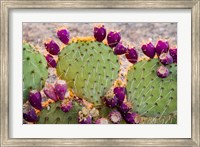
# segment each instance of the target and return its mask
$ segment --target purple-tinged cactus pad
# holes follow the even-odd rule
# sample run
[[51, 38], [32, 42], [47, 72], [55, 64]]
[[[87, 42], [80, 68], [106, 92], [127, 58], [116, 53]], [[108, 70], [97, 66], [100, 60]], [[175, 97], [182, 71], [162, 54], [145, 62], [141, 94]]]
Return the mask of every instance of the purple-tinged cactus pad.
[[95, 26], [94, 29], [94, 35], [95, 39], [99, 42], [101, 42], [105, 39], [106, 35], [106, 28], [105, 30], [104, 25], [98, 25], [100, 26]]
[[168, 41], [162, 40], [158, 40], [156, 47], [156, 52], [159, 57], [161, 53], [167, 53], [169, 49], [169, 45]]
[[122, 104], [125, 98], [126, 92], [126, 88], [124, 87], [115, 87], [114, 89], [114, 93], [118, 100], [118, 103], [119, 105]]
[[48, 52], [53, 55], [58, 55], [60, 51], [60, 49], [58, 45], [55, 41], [50, 39], [51, 40], [47, 40], [44, 44], [45, 47]]
[[114, 54], [117, 55], [121, 55], [126, 53], [127, 52], [127, 48], [121, 43], [123, 42], [119, 42], [114, 49]]
[[108, 33], [107, 38], [108, 45], [112, 48], [116, 46], [120, 41], [121, 40], [121, 36], [120, 32], [114, 32], [112, 31]]
[[142, 48], [143, 53], [150, 58], [154, 58], [155, 54], [155, 49], [154, 45], [150, 42], [149, 43], [142, 45], [141, 50]]
[[114, 110], [110, 112], [109, 115], [109, 119], [110, 119], [112, 123], [116, 124], [120, 123], [120, 122], [122, 119], [122, 117], [120, 112], [116, 110]]
[[65, 95], [67, 91], [67, 85], [65, 81], [63, 80], [58, 80], [55, 85], [55, 92], [57, 96], [58, 96], [60, 100], [64, 100]]
[[23, 110], [23, 119], [29, 122], [34, 122], [38, 121], [38, 117], [35, 111], [32, 107], [27, 107], [27, 108]]
[[129, 112], [125, 114], [124, 115], [123, 117], [125, 121], [129, 124], [136, 124], [140, 123], [140, 119], [138, 114], [134, 112]]
[[129, 51], [125, 54], [127, 59], [127, 60], [133, 64], [135, 64], [137, 62], [138, 58], [138, 54], [136, 50], [134, 49], [136, 48], [131, 48], [127, 50]]
[[172, 56], [174, 64], [175, 63], [177, 63], [177, 48], [170, 48], [169, 51], [170, 55]]
[[168, 53], [162, 53], [159, 57], [160, 62], [164, 65], [169, 65], [169, 64], [173, 63], [173, 59], [171, 55]]
[[57, 64], [54, 58], [54, 57], [49, 54], [47, 54], [46, 57], [45, 57], [49, 67], [51, 67], [55, 68]]
[[164, 66], [160, 66], [157, 70], [157, 76], [160, 78], [165, 78], [169, 76], [169, 72], [168, 68]]
[[29, 97], [29, 101], [31, 105], [35, 108], [39, 110], [42, 110], [43, 108], [41, 104], [42, 100], [42, 98], [40, 92], [36, 90], [32, 90], [31, 92], [30, 90]]
[[67, 45], [70, 39], [70, 35], [69, 31], [65, 28], [61, 28], [57, 30], [57, 35], [61, 42]]
[[61, 110], [64, 112], [68, 112], [72, 109], [73, 105], [72, 106], [72, 101], [68, 99], [63, 99], [65, 100], [61, 101]]

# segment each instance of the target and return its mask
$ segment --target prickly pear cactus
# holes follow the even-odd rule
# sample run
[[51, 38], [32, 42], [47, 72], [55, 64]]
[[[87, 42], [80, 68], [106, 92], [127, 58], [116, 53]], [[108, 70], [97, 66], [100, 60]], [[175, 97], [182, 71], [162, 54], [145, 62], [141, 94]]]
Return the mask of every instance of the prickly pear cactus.
[[97, 105], [101, 103], [101, 98], [112, 85], [118, 75], [119, 65], [117, 56], [113, 54], [113, 50], [108, 46], [101, 42], [94, 41], [93, 39], [88, 39], [80, 38], [73, 41], [66, 46], [61, 52], [59, 56], [57, 67], [57, 71], [58, 77], [65, 80], [70, 88], [72, 88], [77, 96], [85, 99], [93, 104]]
[[[26, 101], [30, 90], [32, 90], [31, 95], [23, 110], [23, 118], [31, 123], [44, 124], [120, 124], [137, 124], [141, 123], [148, 124], [177, 124], [177, 63], [177, 48], [170, 47], [167, 40], [160, 39], [155, 46], [149, 41], [141, 46], [143, 52], [149, 59], [138, 60], [139, 56], [136, 47], [129, 47], [121, 38], [121, 33], [117, 31], [111, 31], [107, 33], [104, 25], [96, 25], [93, 31], [94, 37], [84, 37], [70, 38], [70, 33], [66, 27], [62, 27], [57, 30], [57, 36], [63, 44], [60, 47], [53, 39], [49, 39], [43, 43], [47, 52], [46, 59], [37, 51], [33, 47], [26, 43], [23, 44], [23, 92], [24, 101]], [[56, 72], [52, 70], [56, 77], [55, 82], [52, 75], [52, 80], [47, 80], [44, 89], [42, 89], [45, 82], [48, 76], [47, 63], [50, 68], [56, 68]]]
[[47, 63], [43, 55], [38, 52], [34, 47], [27, 43], [23, 43], [23, 100], [24, 102], [27, 100], [29, 91], [33, 89], [36, 90], [41, 90], [43, 87], [46, 80], [48, 76]]
[[61, 110], [60, 105], [60, 101], [58, 101], [58, 102], [50, 104], [47, 108], [45, 108], [40, 112], [39, 113], [39, 119], [37, 123], [40, 124], [77, 124], [78, 122], [78, 113], [81, 109], [82, 108], [78, 103], [74, 101], [73, 103], [73, 107], [70, 111], [66, 113]]
[[128, 72], [127, 79], [127, 85], [128, 99], [132, 102], [134, 110], [140, 114], [142, 116], [152, 117], [156, 118], [157, 117], [162, 118], [160, 117], [165, 116], [171, 114], [177, 110], [177, 69], [176, 64], [172, 64], [167, 66], [170, 72], [170, 75], [166, 78], [159, 78], [156, 74], [156, 69], [162, 64], [160, 63], [159, 63], [158, 59], [151, 59], [149, 60], [143, 60], [134, 65]]

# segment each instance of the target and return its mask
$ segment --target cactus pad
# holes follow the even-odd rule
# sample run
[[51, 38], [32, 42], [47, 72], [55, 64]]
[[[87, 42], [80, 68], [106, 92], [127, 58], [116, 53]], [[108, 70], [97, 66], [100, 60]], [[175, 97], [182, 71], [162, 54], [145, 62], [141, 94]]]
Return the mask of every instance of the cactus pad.
[[37, 51], [34, 47], [27, 43], [23, 43], [23, 98], [24, 102], [27, 100], [29, 91], [33, 89], [36, 90], [40, 90], [43, 88], [46, 78], [47, 80], [48, 74], [47, 63], [44, 56]]
[[109, 47], [103, 43], [88, 39], [84, 40], [78, 39], [80, 40], [73, 41], [64, 48], [59, 55], [57, 67], [57, 71], [58, 75], [61, 79], [66, 80], [68, 87], [72, 88], [75, 94], [79, 97], [83, 98], [92, 103], [96, 105], [101, 104], [101, 98], [112, 85], [118, 76], [119, 65], [118, 61], [118, 57], [113, 54], [113, 50]]
[[156, 117], [160, 117], [174, 113], [177, 109], [177, 69], [176, 64], [172, 64], [168, 66], [167, 66], [170, 72], [170, 75], [166, 78], [159, 78], [156, 74], [156, 72], [157, 68], [162, 64], [160, 63], [159, 63], [158, 59], [152, 59], [150, 60], [143, 60], [134, 65], [128, 72], [127, 79], [127, 87], [128, 97], [129, 101], [131, 101], [133, 105], [134, 111], [138, 112], [141, 116]]
[[177, 122], [177, 115], [175, 114], [172, 114], [168, 115], [160, 117], [143, 117], [141, 123], [142, 124], [176, 124]]
[[107, 117], [111, 110], [112, 111], [114, 109], [104, 106], [103, 106], [99, 108], [99, 112], [101, 117]]
[[78, 124], [78, 112], [81, 111], [81, 107], [82, 108], [78, 103], [74, 101], [73, 104], [73, 108], [68, 112], [63, 112], [60, 107], [60, 101], [58, 101], [58, 102], [50, 104], [47, 108], [45, 108], [40, 112], [39, 117], [39, 121], [36, 123], [41, 124]]

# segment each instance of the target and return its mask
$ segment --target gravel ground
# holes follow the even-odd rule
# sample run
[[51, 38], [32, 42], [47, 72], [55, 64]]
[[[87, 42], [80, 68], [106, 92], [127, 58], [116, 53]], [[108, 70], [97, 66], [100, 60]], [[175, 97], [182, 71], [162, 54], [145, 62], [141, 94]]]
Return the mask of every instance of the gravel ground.
[[[130, 46], [135, 46], [140, 53], [141, 49], [140, 51], [141, 44], [145, 41], [145, 42], [149, 39], [151, 39], [154, 45], [159, 38], [166, 39], [168, 39], [171, 46], [175, 46], [177, 41], [177, 24], [175, 23], [101, 23], [104, 24], [107, 31], [108, 32], [111, 30], [119, 31], [121, 32], [122, 40], [127, 44]], [[23, 39], [37, 47], [41, 49], [41, 52], [44, 48], [43, 41], [47, 39], [48, 38], [52, 38], [58, 42], [56, 43], [60, 43], [60, 42], [56, 36], [56, 29], [62, 26], [66, 26], [70, 31], [70, 33], [71, 37], [82, 36], [93, 36], [93, 28], [95, 25], [95, 23], [23, 23]]]

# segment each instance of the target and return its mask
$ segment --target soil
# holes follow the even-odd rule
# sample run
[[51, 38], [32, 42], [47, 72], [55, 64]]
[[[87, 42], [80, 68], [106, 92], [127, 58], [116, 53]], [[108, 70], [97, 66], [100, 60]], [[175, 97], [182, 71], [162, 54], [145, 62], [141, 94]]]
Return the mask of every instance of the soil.
[[[149, 40], [153, 40], [152, 41], [155, 45], [158, 39], [167, 39], [169, 42], [170, 46], [176, 46], [177, 42], [177, 23], [100, 23], [104, 25], [107, 31], [108, 32], [112, 30], [115, 31], [120, 31], [122, 37], [122, 41], [131, 47], [132, 46], [136, 47], [141, 56], [141, 50], [140, 48], [143, 43]], [[67, 27], [70, 32], [70, 34], [71, 38], [79, 36], [79, 37], [88, 36], [93, 36], [93, 29], [96, 24], [97, 23], [23, 23], [23, 40], [27, 41], [33, 45], [38, 47], [42, 51], [44, 48], [43, 42], [47, 39], [49, 38], [53, 38], [57, 43], [61, 45], [61, 43], [58, 39], [56, 35], [56, 30], [60, 27], [64, 26]]]

